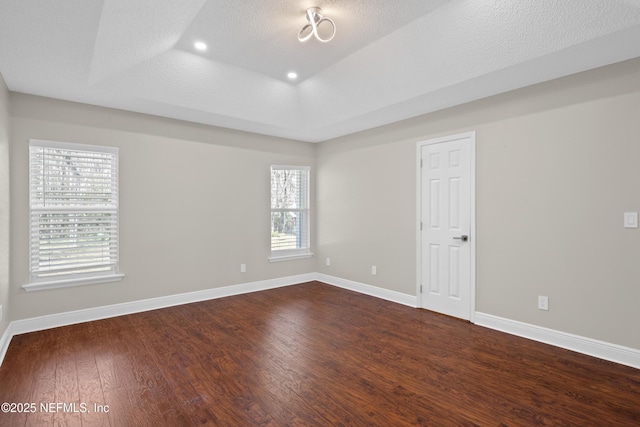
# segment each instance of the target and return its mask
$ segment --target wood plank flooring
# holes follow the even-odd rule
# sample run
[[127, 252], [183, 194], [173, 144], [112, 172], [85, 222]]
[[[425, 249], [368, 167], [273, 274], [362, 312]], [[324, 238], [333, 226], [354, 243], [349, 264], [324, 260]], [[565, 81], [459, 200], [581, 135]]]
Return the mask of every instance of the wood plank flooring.
[[619, 365], [472, 325], [466, 322], [347, 291], [316, 282], [304, 284], [15, 336], [0, 370], [0, 402], [35, 403], [38, 409], [31, 413], [0, 413], [0, 426], [199, 426], [399, 426], [418, 425], [441, 426], [640, 426], [640, 370]]

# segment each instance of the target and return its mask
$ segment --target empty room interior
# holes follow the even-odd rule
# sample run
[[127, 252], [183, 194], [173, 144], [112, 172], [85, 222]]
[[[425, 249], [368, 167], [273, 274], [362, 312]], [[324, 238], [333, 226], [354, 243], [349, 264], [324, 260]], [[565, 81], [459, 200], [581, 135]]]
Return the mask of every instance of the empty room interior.
[[148, 0], [36, 1], [0, 0], [0, 404], [0, 425], [186, 425], [383, 425], [608, 425], [640, 425], [640, 11], [640, 0], [494, 1], [449, 0], [373, 1], [290, 0], [157, 2]]

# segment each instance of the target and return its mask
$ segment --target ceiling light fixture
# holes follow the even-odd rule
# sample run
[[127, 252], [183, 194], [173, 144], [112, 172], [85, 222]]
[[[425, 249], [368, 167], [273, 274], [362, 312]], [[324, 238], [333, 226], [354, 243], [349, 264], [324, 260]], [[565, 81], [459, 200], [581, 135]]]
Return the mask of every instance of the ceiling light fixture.
[[298, 76], [296, 72], [289, 72], [287, 75], [287, 76], [290, 80], [294, 80], [297, 79]]
[[200, 51], [203, 51], [207, 49], [207, 45], [203, 42], [202, 42], [198, 41], [200, 42], [195, 42], [194, 45], [195, 48]]
[[[312, 7], [306, 10], [306, 18], [309, 23], [302, 27], [298, 35], [299, 41], [304, 42], [308, 40], [313, 34], [321, 42], [329, 42], [334, 38], [336, 31], [336, 27], [334, 21], [326, 17], [321, 14], [322, 10], [318, 7]], [[332, 31], [328, 38], [322, 38], [318, 32], [318, 27], [324, 22], [328, 22], [331, 26]]]

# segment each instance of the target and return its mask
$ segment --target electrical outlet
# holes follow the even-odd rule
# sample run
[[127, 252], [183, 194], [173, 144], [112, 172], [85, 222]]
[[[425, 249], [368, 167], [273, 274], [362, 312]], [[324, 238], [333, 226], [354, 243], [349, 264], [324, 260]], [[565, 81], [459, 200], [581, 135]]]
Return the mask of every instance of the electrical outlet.
[[244, 263], [240, 265], [240, 271], [241, 273], [245, 273], [246, 271], [246, 263], [245, 265]]
[[330, 266], [331, 265], [331, 261], [329, 257], [327, 257], [326, 260], [326, 266]]
[[549, 309], [549, 304], [548, 297], [546, 296], [538, 296], [538, 309], [548, 311]]
[[374, 266], [372, 266], [371, 270], [371, 274], [373, 275], [377, 275], [377, 268], [374, 264]]

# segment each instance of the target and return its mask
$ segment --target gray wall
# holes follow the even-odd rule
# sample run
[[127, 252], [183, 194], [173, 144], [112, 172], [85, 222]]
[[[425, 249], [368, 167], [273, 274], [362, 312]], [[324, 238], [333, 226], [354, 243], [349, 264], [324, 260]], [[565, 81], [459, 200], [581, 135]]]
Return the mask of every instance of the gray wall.
[[9, 97], [8, 90], [2, 77], [0, 74], [0, 303], [3, 313], [0, 322], [0, 337], [4, 334], [8, 326], [10, 317], [9, 308], [9, 253], [10, 249], [9, 242], [9, 201], [10, 197], [9, 180]]
[[[11, 284], [12, 320], [256, 281], [311, 272], [315, 270], [315, 259], [310, 259], [270, 263], [270, 164], [315, 165], [315, 145], [169, 120], [156, 117], [20, 94], [12, 93], [11, 98], [11, 179]], [[120, 147], [120, 245], [121, 271], [126, 276], [119, 282], [26, 293], [20, 286], [28, 282], [28, 142], [31, 138]], [[240, 273], [240, 263], [247, 263], [247, 273]]]
[[[317, 271], [414, 295], [416, 294], [416, 141], [472, 130], [476, 130], [476, 216], [477, 234], [476, 311], [640, 349], [640, 336], [635, 329], [640, 323], [640, 230], [623, 228], [623, 211], [640, 211], [640, 60], [633, 60], [356, 134], [321, 143], [318, 148], [317, 217]], [[549, 295], [550, 310], [546, 312], [537, 309], [537, 295]], [[371, 265], [377, 265], [377, 277], [370, 274]], [[327, 256], [332, 259], [329, 268], [323, 263]]]

